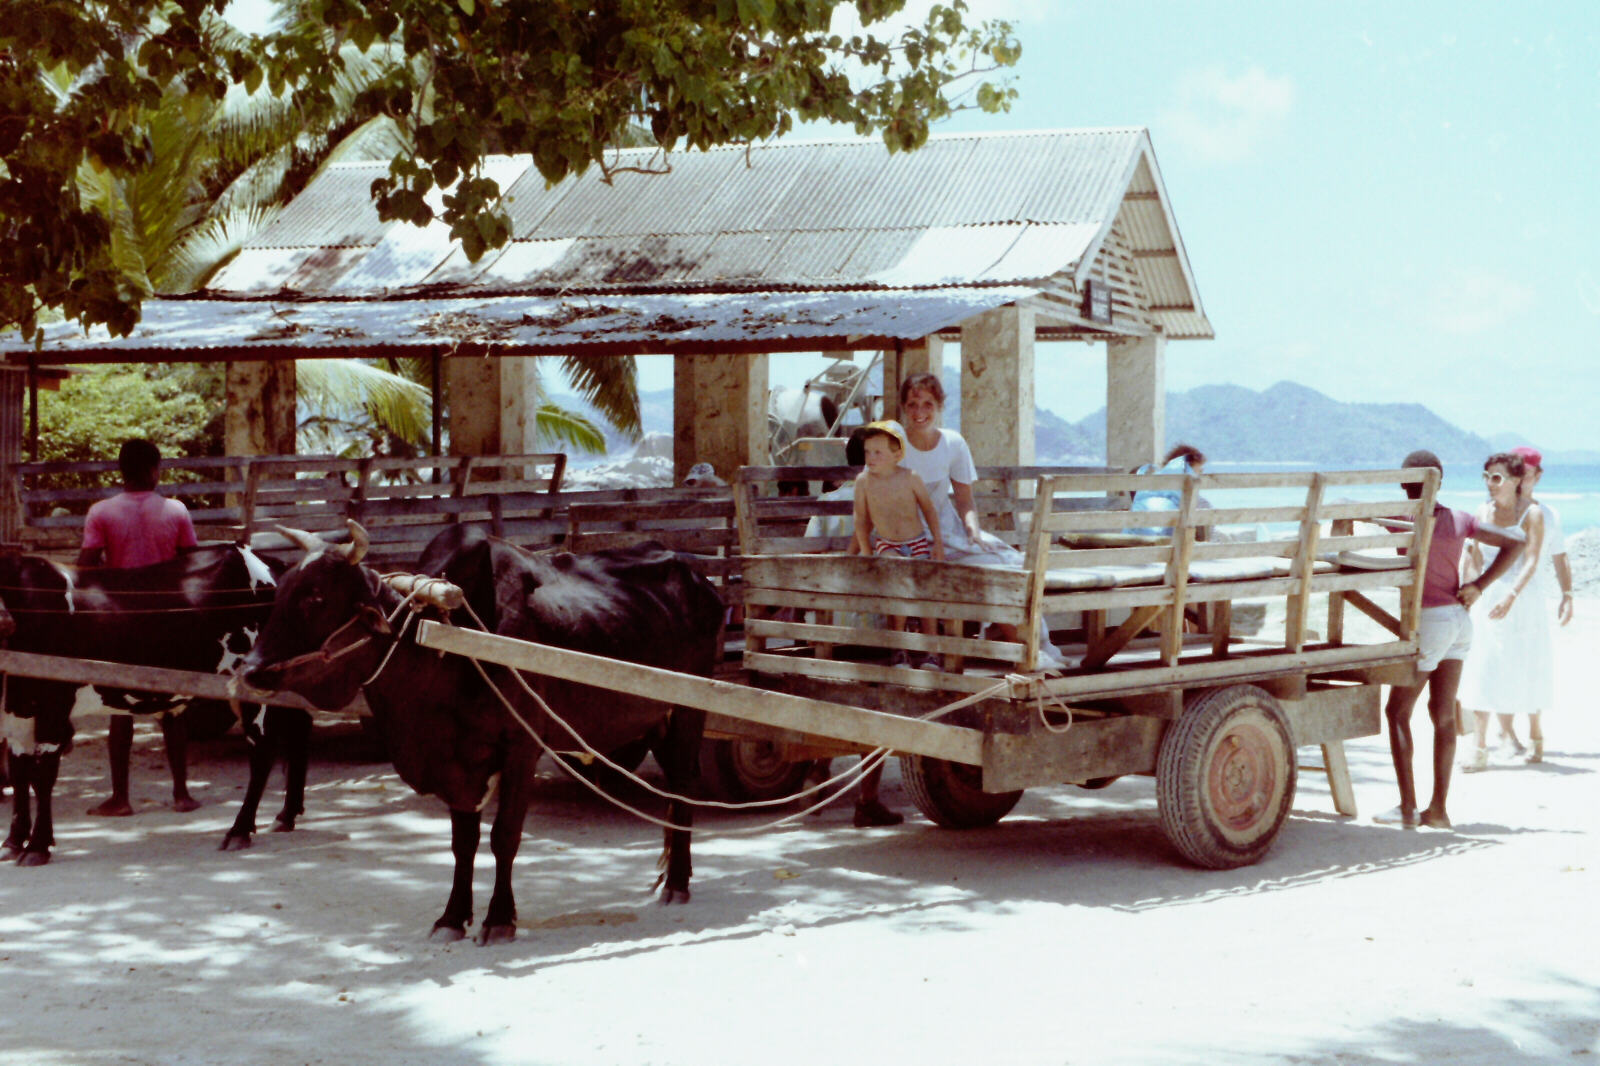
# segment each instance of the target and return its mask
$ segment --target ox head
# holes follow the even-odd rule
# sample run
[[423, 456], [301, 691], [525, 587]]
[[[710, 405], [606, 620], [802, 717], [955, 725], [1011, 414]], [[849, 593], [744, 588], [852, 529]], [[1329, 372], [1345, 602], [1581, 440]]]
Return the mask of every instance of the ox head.
[[334, 546], [311, 534], [279, 527], [281, 532], [307, 552], [305, 557], [279, 581], [272, 613], [240, 672], [247, 684], [264, 691], [293, 691], [321, 709], [338, 709], [348, 705], [371, 674], [387, 647], [390, 628], [383, 610], [383, 592], [377, 575], [360, 564], [367, 547], [366, 533], [357, 523], [350, 521], [351, 543]]

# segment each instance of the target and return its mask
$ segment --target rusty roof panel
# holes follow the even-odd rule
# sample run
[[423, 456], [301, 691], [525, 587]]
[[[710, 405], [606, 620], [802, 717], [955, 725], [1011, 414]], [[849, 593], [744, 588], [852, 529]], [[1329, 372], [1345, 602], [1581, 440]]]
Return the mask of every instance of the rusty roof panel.
[[918, 339], [992, 308], [1033, 296], [1033, 287], [962, 288], [927, 290], [648, 294], [613, 294], [602, 296], [300, 301], [153, 299], [146, 302], [144, 317], [129, 337], [113, 338], [101, 327], [86, 335], [68, 322], [47, 327], [42, 350], [36, 353], [15, 334], [0, 340], [0, 355], [24, 357], [34, 353], [44, 363], [66, 363], [184, 352], [197, 359], [219, 350], [259, 349], [262, 359], [278, 352], [302, 358], [409, 348], [479, 345], [503, 355], [635, 351], [738, 345], [756, 350], [843, 347], [860, 338]]

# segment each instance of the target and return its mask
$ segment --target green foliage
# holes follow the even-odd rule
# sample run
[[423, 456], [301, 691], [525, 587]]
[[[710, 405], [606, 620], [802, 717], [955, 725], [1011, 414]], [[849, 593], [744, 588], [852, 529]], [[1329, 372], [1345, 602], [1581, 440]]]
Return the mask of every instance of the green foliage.
[[[445, 187], [442, 217], [473, 259], [510, 237], [499, 188], [481, 172], [488, 153], [528, 153], [549, 182], [598, 166], [609, 175], [608, 150], [647, 129], [665, 151], [754, 142], [787, 133], [797, 121], [829, 121], [881, 136], [890, 152], [924, 144], [931, 124], [963, 106], [1004, 111], [1015, 91], [980, 79], [1015, 63], [1021, 46], [1003, 21], [968, 27], [963, 0], [934, 6], [921, 27], [843, 37], [829, 30], [836, 7], [854, 6], [863, 25], [876, 27], [905, 6], [897, 0], [615, 0], [602, 4], [518, 0], [299, 0], [282, 30], [258, 40], [231, 32], [217, 19], [227, 0], [9, 0], [0, 29], [0, 328], [17, 325], [30, 339], [47, 310], [123, 335], [133, 329], [144, 294], [158, 286], [150, 253], [175, 248], [193, 200], [161, 216], [114, 192], [144, 182], [213, 203], [223, 189], [255, 188], [265, 166], [275, 175], [301, 170], [336, 138], [379, 116], [388, 118], [390, 173], [373, 186], [381, 217], [425, 224], [435, 216], [425, 197]], [[175, 166], [214, 158], [177, 137], [184, 127], [150, 121], [156, 112], [180, 115], [191, 131], [214, 129], [243, 99], [255, 102], [239, 131], [297, 130], [322, 146], [296, 140], [268, 160], [174, 170]], [[132, 237], [159, 229], [171, 239], [137, 249]], [[226, 137], [215, 158], [240, 158]]]
[[221, 454], [224, 394], [221, 365], [194, 364], [110, 364], [75, 373], [56, 391], [40, 391], [40, 461], [114, 460], [123, 441], [135, 437], [151, 439], [167, 456], [199, 456]]

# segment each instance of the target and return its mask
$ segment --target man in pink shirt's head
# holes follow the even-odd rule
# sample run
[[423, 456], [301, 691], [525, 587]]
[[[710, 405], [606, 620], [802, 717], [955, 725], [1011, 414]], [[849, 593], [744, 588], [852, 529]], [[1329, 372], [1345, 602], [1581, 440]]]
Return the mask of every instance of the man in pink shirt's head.
[[[182, 502], [161, 496], [156, 490], [159, 477], [160, 451], [151, 441], [136, 439], [123, 443], [118, 456], [124, 488], [120, 494], [92, 505], [86, 517], [84, 539], [78, 558], [79, 567], [131, 568], [163, 563], [198, 545], [190, 515]], [[133, 733], [132, 717], [113, 708], [108, 739], [113, 794], [87, 813], [100, 816], [125, 816], [133, 813], [129, 797], [129, 772]], [[187, 705], [180, 704], [173, 712], [161, 712], [161, 723], [168, 764], [173, 776], [173, 807], [180, 811], [194, 810], [199, 804], [189, 793], [186, 782], [187, 729], [181, 714]]]

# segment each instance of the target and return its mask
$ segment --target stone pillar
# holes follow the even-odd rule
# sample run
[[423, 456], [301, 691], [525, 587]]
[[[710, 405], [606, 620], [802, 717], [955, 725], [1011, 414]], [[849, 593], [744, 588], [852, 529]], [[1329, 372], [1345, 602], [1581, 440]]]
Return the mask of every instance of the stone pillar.
[[883, 373], [883, 394], [884, 418], [899, 420], [899, 384], [912, 374], [929, 372], [939, 375], [943, 367], [944, 339], [936, 334], [918, 341], [909, 343], [898, 353], [892, 350], [884, 352]]
[[264, 362], [252, 361], [228, 362], [225, 372], [224, 450], [229, 456], [275, 455], [296, 455], [296, 393], [294, 360], [284, 359]]
[[522, 356], [493, 357], [469, 356], [444, 359], [444, 392], [448, 399], [451, 455], [516, 454], [538, 452], [536, 413], [541, 394], [534, 357]]
[[1159, 335], [1107, 342], [1107, 466], [1126, 470], [1159, 460], [1165, 449], [1165, 336]]
[[962, 368], [961, 431], [970, 445], [976, 465], [1032, 465], [1035, 457], [1034, 338], [1035, 315], [1032, 309], [1007, 306], [983, 313], [963, 323], [961, 333]]
[[719, 476], [729, 480], [740, 465], [764, 465], [771, 461], [767, 420], [768, 358], [766, 354], [682, 355], [675, 358], [674, 385], [674, 480], [681, 480], [695, 462], [709, 462]]

